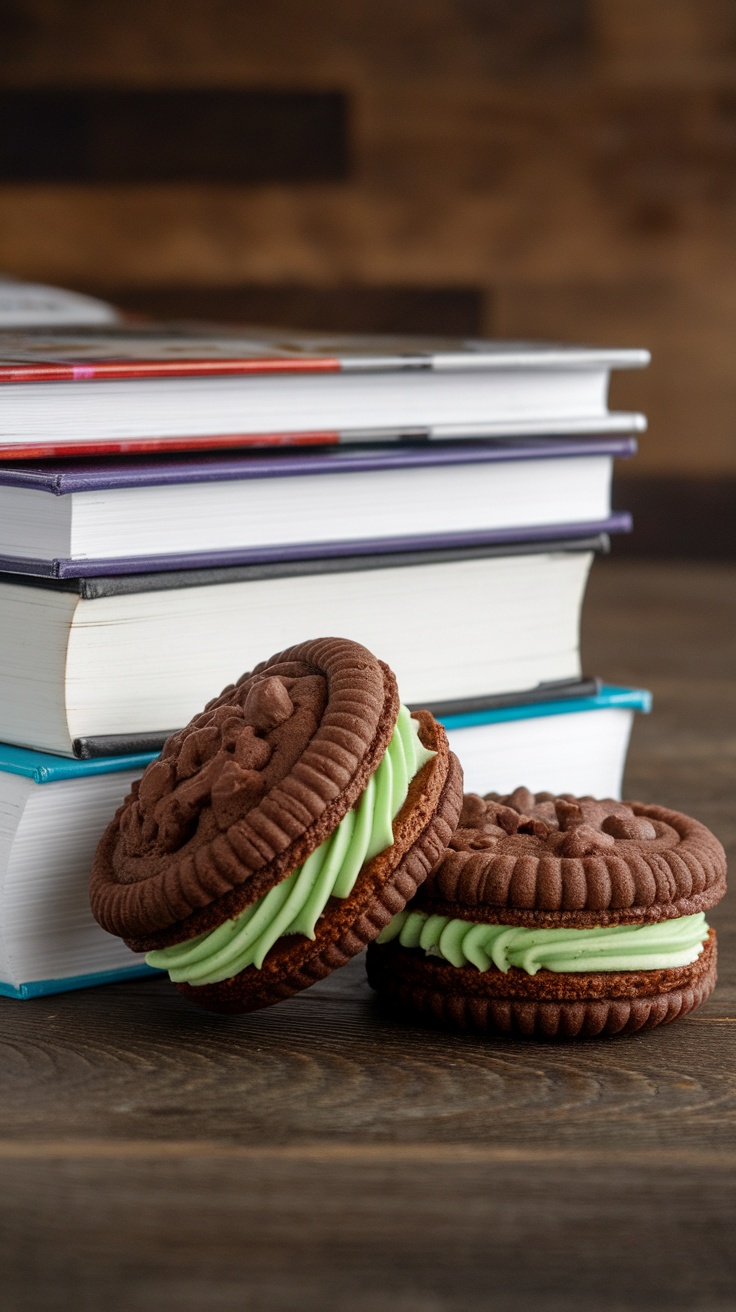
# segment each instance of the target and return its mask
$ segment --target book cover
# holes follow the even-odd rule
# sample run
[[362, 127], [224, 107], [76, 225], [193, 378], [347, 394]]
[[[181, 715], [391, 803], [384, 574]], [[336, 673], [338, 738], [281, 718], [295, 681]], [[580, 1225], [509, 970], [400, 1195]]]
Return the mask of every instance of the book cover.
[[[270, 555], [245, 562], [211, 561], [199, 554], [191, 567], [183, 557], [177, 557], [174, 567], [159, 571], [151, 568], [151, 557], [146, 557], [140, 572], [123, 570], [119, 559], [109, 562], [110, 569], [88, 568], [89, 562], [75, 560], [64, 566], [64, 572], [27, 573], [18, 566], [14, 557], [11, 566], [0, 564], [0, 581], [18, 586], [48, 588], [74, 592], [87, 601], [101, 597], [289, 577], [297, 577], [319, 573], [345, 573], [500, 556], [545, 554], [566, 551], [607, 553], [610, 547], [608, 531], [596, 524], [593, 532], [577, 536], [566, 529], [564, 535], [498, 542], [438, 543], [435, 537], [428, 548], [409, 551], [403, 538], [397, 550], [384, 549], [319, 555], [292, 552], [287, 560], [273, 559]], [[615, 522], [630, 527], [630, 517], [624, 514], [615, 516]]]
[[535, 343], [405, 337], [369, 337], [295, 333], [265, 329], [250, 334], [218, 327], [179, 325], [136, 324], [52, 330], [0, 331], [0, 382], [13, 383], [48, 381], [88, 382], [97, 379], [117, 380], [159, 377], [229, 376], [246, 374], [328, 372], [489, 369], [641, 368], [649, 364], [650, 352]]
[[0, 743], [0, 771], [25, 777], [40, 785], [106, 774], [135, 770], [143, 771], [147, 764], [158, 755], [158, 751], [133, 751], [97, 759], [73, 759], [31, 749]]
[[447, 729], [465, 728], [486, 724], [599, 710], [614, 709], [630, 710], [645, 714], [651, 712], [652, 694], [647, 690], [601, 683], [595, 692], [556, 699], [546, 698], [530, 702], [469, 708], [461, 708], [458, 704], [447, 713], [436, 715]]
[[20, 462], [0, 467], [0, 485], [44, 492], [59, 496], [111, 489], [296, 477], [413, 468], [592, 457], [628, 458], [636, 454], [637, 443], [634, 437], [600, 438], [522, 438], [443, 443], [416, 442], [374, 447], [347, 447], [324, 450], [264, 452], [248, 451], [234, 455], [216, 454], [173, 458], [157, 456], [141, 459], [102, 458], [94, 460], [53, 460], [40, 463]]
[[161, 972], [145, 964], [134, 961], [130, 966], [111, 970], [73, 976], [30, 981], [15, 985], [0, 980], [0, 996], [24, 1000], [101, 985], [120, 982], [132, 979], [159, 976]]
[[447, 534], [421, 534], [297, 545], [245, 548], [234, 550], [89, 559], [63, 558], [48, 560], [0, 555], [0, 572], [32, 575], [59, 579], [106, 576], [112, 573], [135, 574], [146, 571], [172, 571], [298, 560], [339, 559], [350, 556], [402, 553], [407, 550], [430, 553], [437, 550], [522, 543], [552, 544], [559, 540], [562, 533], [585, 540], [594, 535], [630, 532], [632, 525], [631, 516], [626, 512], [616, 512], [604, 520], [569, 525], [522, 526], [518, 529], [489, 530]]

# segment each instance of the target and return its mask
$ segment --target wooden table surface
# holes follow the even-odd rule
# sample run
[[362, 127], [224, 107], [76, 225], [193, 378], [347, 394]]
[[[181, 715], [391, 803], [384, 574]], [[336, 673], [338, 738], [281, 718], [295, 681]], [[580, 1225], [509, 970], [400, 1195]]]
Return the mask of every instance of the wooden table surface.
[[[0, 1129], [0, 1308], [78, 1312], [287, 1312], [481, 1312], [655, 1309], [719, 1312], [735, 1307], [736, 1099], [736, 921], [733, 897], [712, 914], [720, 936], [721, 980], [712, 1000], [692, 1017], [651, 1034], [557, 1046], [447, 1036], [383, 1019], [376, 1010], [359, 961], [300, 997], [266, 1012], [231, 1020], [197, 1012], [164, 981], [138, 982], [0, 1007], [2, 1122]], [[736, 568], [609, 562], [597, 564], [586, 609], [585, 668], [616, 680], [645, 684], [655, 691], [655, 713], [637, 722], [627, 778], [627, 794], [690, 811], [710, 825], [733, 852], [736, 840]]]

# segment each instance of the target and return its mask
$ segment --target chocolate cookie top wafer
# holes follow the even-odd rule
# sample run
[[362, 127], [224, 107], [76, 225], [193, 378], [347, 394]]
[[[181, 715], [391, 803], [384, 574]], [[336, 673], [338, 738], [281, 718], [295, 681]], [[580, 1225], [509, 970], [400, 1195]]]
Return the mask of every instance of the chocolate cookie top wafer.
[[400, 696], [391, 670], [357, 642], [328, 637], [299, 644], [261, 664], [214, 700], [183, 730], [171, 737], [115, 816], [99, 845], [89, 888], [93, 913], [105, 929], [124, 938], [136, 951], [161, 948], [209, 931], [253, 903], [307, 859], [350, 811], [383, 758], [397, 722]]
[[415, 904], [440, 914], [483, 922], [547, 927], [645, 923], [694, 914], [715, 905], [725, 893], [726, 856], [720, 843], [704, 825], [685, 815], [660, 806], [538, 793], [520, 787], [507, 796], [466, 794], [459, 824], [441, 864], [420, 889]]

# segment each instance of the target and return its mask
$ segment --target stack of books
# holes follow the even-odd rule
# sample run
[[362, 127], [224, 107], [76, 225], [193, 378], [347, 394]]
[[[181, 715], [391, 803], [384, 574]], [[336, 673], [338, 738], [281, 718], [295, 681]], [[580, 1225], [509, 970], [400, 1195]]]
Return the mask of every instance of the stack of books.
[[610, 508], [612, 461], [633, 455], [642, 417], [607, 410], [609, 370], [647, 364], [647, 353], [507, 343], [322, 338], [131, 326], [114, 321], [0, 332], [0, 741], [0, 992], [22, 997], [148, 971], [142, 962], [94, 924], [86, 904], [86, 881], [97, 839], [131, 785], [165, 740], [226, 685], [271, 653], [309, 637], [332, 633], [357, 639], [390, 663], [408, 705], [429, 707], [445, 724], [472, 791], [545, 790], [618, 796], [633, 714], [648, 709], [648, 694], [582, 676], [579, 649], [580, 612], [591, 563], [630, 519]]

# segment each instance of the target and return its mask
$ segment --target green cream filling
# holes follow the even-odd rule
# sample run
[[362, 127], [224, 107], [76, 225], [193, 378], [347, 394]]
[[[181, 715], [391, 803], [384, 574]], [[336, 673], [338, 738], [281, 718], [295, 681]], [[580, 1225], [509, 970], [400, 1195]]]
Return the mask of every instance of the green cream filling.
[[561, 973], [668, 969], [693, 963], [700, 955], [709, 930], [703, 913], [648, 924], [600, 926], [582, 929], [535, 929], [497, 924], [481, 924], [415, 910], [406, 910], [397, 914], [379, 936], [376, 942], [385, 944], [397, 939], [406, 948], [423, 949], [427, 954], [440, 957], [458, 968], [471, 965], [483, 972], [494, 966], [504, 973], [514, 966], [533, 976], [541, 968]]
[[250, 965], [260, 969], [268, 952], [283, 935], [299, 934], [314, 940], [317, 923], [330, 897], [345, 898], [351, 893], [364, 864], [393, 844], [393, 821], [407, 798], [410, 781], [435, 753], [426, 749], [418, 738], [418, 723], [402, 704], [389, 746], [355, 807], [347, 813], [336, 829], [293, 873], [238, 916], [206, 934], [146, 955], [148, 965], [167, 970], [172, 981], [200, 986], [228, 980]]

